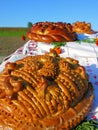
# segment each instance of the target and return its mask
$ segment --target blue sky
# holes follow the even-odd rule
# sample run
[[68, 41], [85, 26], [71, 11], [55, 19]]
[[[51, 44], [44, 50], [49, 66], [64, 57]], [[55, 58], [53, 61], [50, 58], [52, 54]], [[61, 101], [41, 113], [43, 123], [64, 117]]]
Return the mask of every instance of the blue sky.
[[0, 27], [27, 27], [29, 21], [30, 22], [34, 23], [42, 21], [63, 22], [72, 23], [77, 21], [81, 21], [90, 22], [94, 30], [98, 30], [98, 16], [97, 12], [98, 8], [98, 0], [0, 0]]

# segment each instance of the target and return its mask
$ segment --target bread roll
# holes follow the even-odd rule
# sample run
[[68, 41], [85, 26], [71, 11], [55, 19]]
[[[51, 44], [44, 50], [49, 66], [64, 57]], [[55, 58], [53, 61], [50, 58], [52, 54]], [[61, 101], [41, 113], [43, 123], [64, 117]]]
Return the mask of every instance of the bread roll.
[[76, 21], [78, 22], [74, 22], [72, 25], [72, 30], [77, 33], [82, 33], [93, 34], [94, 32], [91, 27], [91, 23], [82, 22]]

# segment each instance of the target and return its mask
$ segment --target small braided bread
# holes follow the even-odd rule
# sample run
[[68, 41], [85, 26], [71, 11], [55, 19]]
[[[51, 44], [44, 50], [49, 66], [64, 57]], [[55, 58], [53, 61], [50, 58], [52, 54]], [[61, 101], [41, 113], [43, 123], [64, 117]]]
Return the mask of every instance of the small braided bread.
[[81, 22], [78, 21], [72, 24], [72, 30], [77, 33], [82, 33], [93, 34], [94, 32], [91, 27], [91, 23]]

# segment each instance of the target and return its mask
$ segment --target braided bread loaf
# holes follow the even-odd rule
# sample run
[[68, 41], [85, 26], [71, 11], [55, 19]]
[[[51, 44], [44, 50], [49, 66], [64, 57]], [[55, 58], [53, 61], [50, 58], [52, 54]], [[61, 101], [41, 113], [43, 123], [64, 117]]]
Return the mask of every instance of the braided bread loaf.
[[72, 28], [71, 24], [67, 23], [69, 24], [61, 22], [37, 22], [39, 23], [35, 23], [32, 27], [31, 30], [27, 32], [27, 37], [32, 40], [36, 41], [49, 43], [52, 42], [59, 42], [68, 41], [72, 41], [76, 40], [77, 36], [76, 33], [72, 32]]
[[94, 32], [91, 28], [91, 24], [90, 23], [82, 22], [76, 21], [78, 22], [73, 23], [72, 26], [72, 30], [77, 33], [82, 33], [93, 34]]
[[47, 130], [45, 129], [54, 130], [69, 130], [71, 129], [80, 123], [87, 115], [92, 103], [94, 97], [92, 84], [88, 83], [88, 77], [83, 66], [80, 66], [77, 60], [68, 57], [66, 58], [62, 58], [58, 56], [55, 52], [50, 52], [49, 54], [33, 56], [28, 56], [23, 59], [17, 61], [12, 63], [8, 62], [5, 66], [5, 68], [1, 74], [0, 75], [0, 123], [4, 129], [11, 130]]

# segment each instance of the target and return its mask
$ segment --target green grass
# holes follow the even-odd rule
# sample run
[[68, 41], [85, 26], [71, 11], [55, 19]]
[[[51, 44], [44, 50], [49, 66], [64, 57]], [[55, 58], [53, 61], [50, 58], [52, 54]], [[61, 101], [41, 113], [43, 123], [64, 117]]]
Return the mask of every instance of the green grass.
[[26, 36], [27, 28], [0, 28], [0, 36], [7, 36], [11, 37], [16, 36], [22, 36], [22, 35]]
[[19, 36], [26, 35], [26, 32], [24, 31], [0, 31], [0, 36]]

